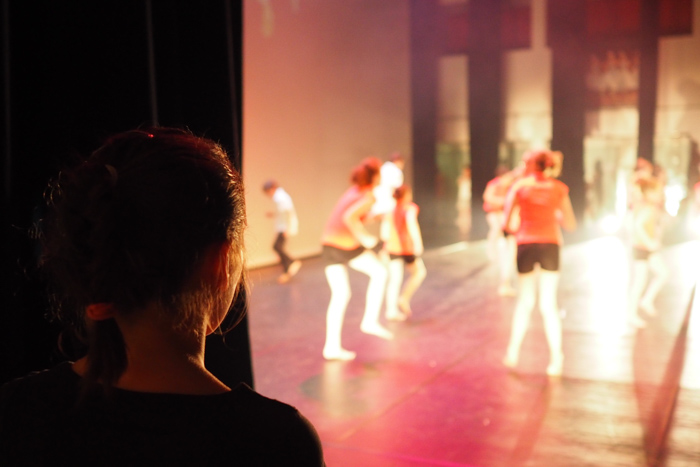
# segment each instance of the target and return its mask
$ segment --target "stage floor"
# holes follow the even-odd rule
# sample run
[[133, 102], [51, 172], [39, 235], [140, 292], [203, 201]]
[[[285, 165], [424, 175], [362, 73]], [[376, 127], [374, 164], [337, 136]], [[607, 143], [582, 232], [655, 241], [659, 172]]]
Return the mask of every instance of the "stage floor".
[[325, 329], [325, 314], [330, 295], [320, 258], [306, 259], [298, 275], [285, 285], [276, 284], [277, 268], [251, 270], [252, 288], [249, 319], [255, 387], [262, 394], [294, 405], [316, 426], [322, 441], [328, 466], [700, 466], [700, 296], [693, 301], [700, 251], [699, 242], [680, 243], [662, 250], [671, 278], [657, 299], [658, 316], [649, 319], [647, 328], [637, 331], [626, 324], [625, 306], [630, 267], [627, 248], [618, 237], [603, 237], [563, 247], [559, 300], [563, 318], [564, 372], [559, 380], [545, 376], [548, 351], [539, 313], [535, 310], [516, 371], [508, 371], [502, 365], [515, 299], [496, 295], [497, 271], [488, 261], [484, 242], [463, 242], [425, 252], [424, 259], [429, 275], [413, 301], [413, 317], [407, 322], [386, 324], [396, 334], [393, 342], [360, 333], [367, 278], [351, 271], [353, 295], [345, 317], [343, 347], [357, 352], [357, 360], [350, 362], [325, 361], [321, 355]]

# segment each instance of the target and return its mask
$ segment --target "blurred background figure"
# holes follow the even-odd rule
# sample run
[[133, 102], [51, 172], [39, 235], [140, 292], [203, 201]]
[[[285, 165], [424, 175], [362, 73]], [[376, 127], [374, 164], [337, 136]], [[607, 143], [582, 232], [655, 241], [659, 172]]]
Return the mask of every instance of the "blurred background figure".
[[[508, 346], [503, 362], [509, 368], [515, 367], [519, 359], [520, 348], [528, 327], [532, 310], [538, 298], [550, 352], [550, 360], [546, 372], [551, 376], [561, 375], [563, 364], [562, 337], [561, 324], [557, 300], [560, 248], [562, 241], [560, 225], [569, 231], [575, 229], [576, 222], [566, 184], [545, 174], [556, 166], [556, 157], [551, 151], [537, 150], [525, 154], [526, 173], [524, 177], [516, 182], [508, 193], [505, 210], [504, 228], [508, 225], [513, 209], [520, 207], [520, 224], [516, 233], [517, 249], [517, 267], [519, 275], [519, 289]], [[539, 283], [539, 295], [536, 289]]]
[[[390, 233], [385, 247], [390, 256], [389, 269], [389, 276], [386, 294], [386, 318], [390, 320], [402, 321], [407, 319], [412, 313], [410, 302], [412, 297], [426, 277], [426, 269], [421, 257], [423, 250], [423, 243], [418, 218], [419, 208], [413, 201], [411, 188], [405, 184], [395, 190], [396, 207], [390, 218]], [[404, 270], [404, 265], [411, 274], [402, 289]]]
[[462, 168], [461, 173], [457, 180], [457, 200], [456, 202], [457, 218], [455, 222], [461, 234], [466, 236], [471, 231], [471, 193], [472, 189], [471, 168], [467, 165]]
[[297, 273], [301, 266], [300, 260], [292, 260], [286, 250], [286, 239], [298, 233], [298, 220], [292, 199], [288, 193], [274, 180], [269, 180], [264, 183], [263, 188], [264, 193], [273, 200], [275, 207], [275, 211], [267, 213], [269, 217], [274, 218], [274, 226], [276, 234], [275, 241], [272, 247], [279, 257], [284, 272], [278, 278], [278, 283], [282, 284], [287, 282]]
[[498, 294], [502, 296], [516, 296], [516, 290], [513, 285], [516, 279], [515, 269], [516, 255], [516, 244], [513, 232], [517, 231], [519, 219], [519, 208], [515, 207], [510, 217], [509, 228], [504, 229], [504, 207], [508, 191], [522, 172], [518, 169], [510, 170], [504, 165], [499, 165], [496, 170], [496, 177], [487, 183], [483, 196], [483, 208], [486, 213], [486, 218], [489, 229], [487, 235], [487, 250], [490, 260], [498, 265], [500, 279]]
[[377, 158], [367, 158], [353, 169], [351, 177], [352, 184], [339, 199], [332, 211], [324, 229], [322, 237], [322, 259], [326, 265], [325, 274], [331, 290], [331, 297], [326, 316], [326, 337], [323, 353], [324, 358], [331, 360], [353, 360], [357, 354], [342, 347], [341, 339], [344, 317], [351, 295], [347, 266], [369, 276], [364, 315], [361, 324], [361, 331], [385, 339], [392, 339], [394, 335], [379, 322], [380, 312], [385, 292], [387, 277], [387, 269], [376, 254], [382, 246], [380, 240], [366, 230], [364, 222], [368, 221], [370, 211], [375, 202], [373, 191], [379, 184], [381, 179], [380, 171], [381, 163]]
[[393, 212], [396, 202], [393, 196], [395, 189], [401, 186], [404, 182], [404, 175], [403, 170], [405, 166], [405, 161], [403, 155], [398, 152], [395, 152], [390, 155], [388, 160], [381, 165], [380, 172], [380, 183], [373, 190], [375, 201], [371, 209], [368, 220], [372, 221], [378, 218], [380, 221], [379, 236], [382, 241], [386, 241], [388, 237], [389, 222], [388, 215]]
[[668, 271], [659, 254], [662, 245], [663, 227], [668, 217], [665, 211], [663, 193], [660, 189], [664, 179], [656, 176], [652, 172], [636, 178], [635, 183], [638, 196], [632, 207], [632, 219], [631, 232], [633, 255], [633, 270], [628, 302], [628, 319], [631, 325], [641, 328], [646, 326], [646, 321], [639, 316], [639, 308], [649, 316], [655, 316], [657, 312], [654, 303], [656, 297], [665, 283], [668, 275]]

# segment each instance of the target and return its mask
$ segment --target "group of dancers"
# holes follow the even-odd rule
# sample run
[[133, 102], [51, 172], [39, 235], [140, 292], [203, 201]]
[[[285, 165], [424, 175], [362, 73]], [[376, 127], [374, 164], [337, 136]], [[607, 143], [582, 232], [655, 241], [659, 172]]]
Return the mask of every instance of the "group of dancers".
[[[361, 324], [362, 332], [391, 340], [393, 333], [380, 323], [382, 303], [386, 304], [386, 320], [403, 321], [411, 314], [410, 299], [426, 277], [426, 269], [421, 257], [423, 247], [418, 219], [419, 208], [412, 200], [411, 188], [403, 183], [403, 156], [394, 153], [384, 165], [376, 158], [366, 158], [352, 171], [351, 184], [333, 208], [322, 235], [322, 257], [331, 295], [326, 317], [326, 338], [322, 356], [329, 360], [353, 360], [357, 354], [342, 347], [341, 338], [345, 312], [351, 296], [348, 267], [369, 276], [364, 315]], [[517, 365], [521, 348], [535, 303], [539, 303], [550, 353], [547, 375], [561, 375], [563, 363], [561, 319], [557, 299], [562, 229], [572, 231], [577, 225], [567, 186], [558, 179], [563, 165], [562, 152], [534, 149], [524, 154], [522, 164], [511, 170], [499, 165], [496, 177], [487, 184], [483, 197], [489, 231], [486, 237], [489, 255], [500, 267], [498, 294], [502, 296], [517, 296], [509, 341], [503, 363], [511, 369]], [[663, 171], [640, 158], [632, 181], [629, 199], [631, 238], [634, 262], [628, 300], [628, 322], [638, 328], [647, 326], [639, 311], [651, 316], [656, 314], [654, 301], [667, 277], [667, 271], [658, 254], [661, 244], [663, 217]], [[281, 233], [274, 242], [284, 268], [283, 283], [299, 269], [280, 247], [283, 237]], [[279, 195], [277, 185], [270, 182], [263, 187], [270, 196], [283, 198], [291, 211], [283, 225], [296, 227], [296, 218], [290, 200]], [[368, 224], [379, 223], [379, 234], [371, 233]], [[411, 273], [404, 285], [404, 268]]]
[[[411, 314], [410, 300], [427, 275], [422, 259], [423, 245], [418, 218], [419, 208], [413, 201], [411, 188], [403, 183], [404, 157], [395, 152], [385, 163], [374, 157], [367, 158], [351, 171], [351, 185], [341, 196], [333, 208], [324, 228], [321, 239], [324, 270], [331, 292], [331, 296], [326, 316], [326, 338], [322, 354], [326, 360], [352, 361], [357, 354], [342, 347], [342, 331], [345, 313], [352, 294], [347, 267], [367, 275], [369, 279], [365, 302], [365, 309], [360, 328], [365, 333], [389, 340], [393, 339], [393, 333], [380, 323], [381, 305], [385, 302], [385, 319], [392, 321], [405, 321]], [[290, 268], [296, 263], [285, 253], [279, 234], [274, 245], [284, 268], [283, 276], [296, 273]], [[286, 218], [280, 212], [293, 210], [289, 202], [283, 209], [278, 206], [278, 218]], [[408, 270], [409, 276], [404, 284], [404, 269]], [[280, 226], [281, 231], [287, 232], [286, 226]], [[268, 194], [268, 187], [267, 183], [263, 188]], [[371, 229], [372, 224], [379, 229]]]
[[[497, 168], [497, 176], [487, 184], [483, 197], [489, 231], [487, 238], [489, 255], [500, 267], [499, 296], [517, 296], [510, 337], [503, 363], [511, 369], [517, 365], [520, 350], [537, 296], [550, 352], [550, 360], [546, 370], [548, 375], [557, 376], [562, 372], [563, 360], [561, 323], [557, 300], [560, 247], [562, 243], [561, 227], [567, 230], [575, 230], [576, 224], [567, 186], [558, 179], [563, 163], [563, 155], [558, 151], [534, 150], [523, 155], [523, 164], [512, 170], [502, 167]], [[645, 328], [646, 322], [640, 314], [640, 310], [650, 317], [656, 315], [655, 300], [666, 280], [668, 272], [658, 253], [662, 244], [663, 228], [668, 218], [664, 206], [665, 172], [659, 167], [640, 157], [630, 184], [627, 237], [631, 240], [633, 265], [628, 297], [627, 321], [635, 328]], [[517, 290], [513, 285], [517, 270]]]

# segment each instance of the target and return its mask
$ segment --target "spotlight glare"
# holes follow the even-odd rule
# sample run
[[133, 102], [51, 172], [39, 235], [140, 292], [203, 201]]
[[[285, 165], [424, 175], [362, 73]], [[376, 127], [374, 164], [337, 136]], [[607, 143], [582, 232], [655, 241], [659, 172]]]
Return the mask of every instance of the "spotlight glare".
[[614, 215], [608, 215], [603, 217], [599, 221], [599, 225], [602, 231], [606, 234], [611, 235], [617, 233], [621, 227], [621, 223], [618, 217]]

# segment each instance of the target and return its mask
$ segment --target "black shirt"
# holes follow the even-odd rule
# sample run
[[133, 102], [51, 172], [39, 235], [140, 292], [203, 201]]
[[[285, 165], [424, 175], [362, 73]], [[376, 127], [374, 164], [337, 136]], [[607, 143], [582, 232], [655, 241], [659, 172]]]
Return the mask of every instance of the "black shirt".
[[215, 395], [190, 395], [146, 393], [116, 389], [106, 396], [101, 393], [88, 396], [81, 396], [81, 377], [71, 370], [71, 363], [63, 363], [53, 369], [29, 375], [6, 384], [0, 390], [0, 465], [161, 465], [324, 466], [322, 451], [318, 436], [311, 423], [292, 406], [261, 396], [242, 383], [227, 393]]

